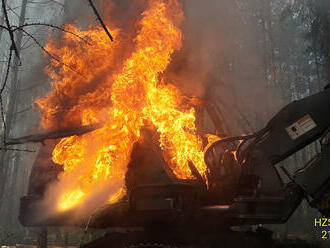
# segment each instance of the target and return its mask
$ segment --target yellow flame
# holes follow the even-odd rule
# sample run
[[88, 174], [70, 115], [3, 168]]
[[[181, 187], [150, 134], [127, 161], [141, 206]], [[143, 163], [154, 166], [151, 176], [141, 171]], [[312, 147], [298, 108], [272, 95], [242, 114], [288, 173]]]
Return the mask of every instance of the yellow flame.
[[[183, 14], [177, 0], [150, 0], [148, 9], [142, 14], [133, 52], [122, 64], [115, 61], [117, 48], [120, 52], [124, 49], [119, 36], [120, 30], [109, 27], [116, 38], [115, 44], [109, 43], [101, 29], [91, 28], [87, 31], [80, 31], [72, 26], [66, 27], [82, 36], [88, 36], [94, 45], [90, 47], [81, 44], [79, 39], [66, 35], [62, 46], [58, 47], [51, 41], [46, 48], [62, 59], [65, 64], [86, 75], [83, 79], [70, 69], [53, 61], [54, 68], [46, 69], [53, 79], [53, 91], [46, 97], [37, 101], [42, 114], [42, 125], [48, 129], [60, 126], [69, 126], [73, 123], [84, 124], [89, 124], [97, 122], [105, 122], [104, 127], [91, 133], [80, 136], [65, 138], [59, 142], [53, 152], [53, 161], [64, 166], [64, 172], [60, 177], [70, 184], [63, 186], [62, 193], [58, 201], [58, 210], [63, 211], [77, 206], [99, 190], [100, 185], [111, 183], [114, 194], [109, 196], [108, 201], [115, 202], [125, 194], [123, 183], [133, 145], [139, 138], [141, 128], [146, 120], [151, 122], [160, 134], [160, 145], [165, 154], [166, 159], [170, 167], [178, 178], [185, 179], [194, 178], [188, 166], [188, 161], [192, 161], [203, 176], [207, 170], [204, 163], [202, 142], [196, 133], [194, 108], [181, 105], [183, 97], [176, 87], [161, 80], [160, 76], [166, 69], [170, 63], [172, 54], [181, 48], [182, 34], [177, 25], [183, 20]], [[104, 82], [97, 83], [98, 77], [104, 78]]]

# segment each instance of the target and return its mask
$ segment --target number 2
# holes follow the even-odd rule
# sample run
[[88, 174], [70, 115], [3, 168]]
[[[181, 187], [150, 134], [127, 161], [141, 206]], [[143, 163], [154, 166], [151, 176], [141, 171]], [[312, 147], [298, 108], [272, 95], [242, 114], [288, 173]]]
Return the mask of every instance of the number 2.
[[322, 232], [322, 239], [328, 239], [328, 235], [327, 237], [328, 233], [328, 232], [324, 230]]

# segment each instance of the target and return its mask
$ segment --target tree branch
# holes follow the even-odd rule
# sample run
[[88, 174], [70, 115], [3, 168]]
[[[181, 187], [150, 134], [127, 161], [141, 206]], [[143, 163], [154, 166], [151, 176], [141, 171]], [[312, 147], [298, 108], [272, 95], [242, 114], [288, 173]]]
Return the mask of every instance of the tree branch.
[[59, 59], [57, 58], [46, 50], [38, 41], [35, 37], [23, 29], [24, 28], [17, 27], [17, 29], [21, 30], [23, 32], [32, 39], [33, 39], [36, 44], [50, 57], [58, 62], [63, 65], [67, 67], [82, 77], [85, 78], [82, 74], [74, 69], [70, 66], [63, 62]]
[[51, 24], [39, 23], [28, 23], [18, 27], [15, 27], [13, 30], [14, 33], [17, 29], [21, 29], [20, 30], [25, 27], [36, 26], [44, 26], [49, 27], [60, 30], [60, 31], [68, 33], [80, 39], [90, 45], [92, 45], [88, 40], [83, 37], [80, 36], [70, 31], [65, 29]]
[[96, 16], [103, 28], [110, 39], [112, 41], [114, 40], [112, 36], [106, 26], [98, 12], [92, 0], [88, 0], [88, 1]]
[[11, 48], [9, 48], [15, 51], [15, 55], [19, 58], [19, 53], [16, 45], [14, 36], [13, 31], [11, 28], [11, 26], [9, 20], [7, 11], [6, 6], [5, 0], [2, 0], [2, 6], [3, 12], [5, 19], [7, 27], [7, 30], [9, 34], [11, 41]]
[[8, 139], [6, 145], [24, 144], [27, 143], [43, 143], [45, 140], [50, 139], [56, 139], [74, 136], [77, 136], [92, 132], [102, 127], [102, 124], [98, 123], [99, 124], [93, 124], [85, 126], [75, 127], [71, 127], [60, 130], [57, 130], [39, 134], [35, 134], [13, 139]]

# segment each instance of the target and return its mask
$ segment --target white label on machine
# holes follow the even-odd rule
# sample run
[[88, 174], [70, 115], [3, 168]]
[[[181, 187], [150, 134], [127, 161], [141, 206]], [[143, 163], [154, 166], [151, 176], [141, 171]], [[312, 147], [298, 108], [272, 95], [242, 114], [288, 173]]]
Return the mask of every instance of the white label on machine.
[[318, 126], [316, 124], [309, 114], [299, 120], [288, 127], [287, 126], [286, 130], [290, 137], [294, 140], [298, 138], [304, 134]]

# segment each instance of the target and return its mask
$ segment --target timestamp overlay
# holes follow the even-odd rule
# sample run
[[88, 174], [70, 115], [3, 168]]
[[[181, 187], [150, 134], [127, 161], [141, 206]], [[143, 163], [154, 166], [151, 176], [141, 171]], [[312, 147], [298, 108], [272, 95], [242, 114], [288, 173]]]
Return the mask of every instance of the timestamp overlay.
[[314, 223], [313, 223], [316, 233], [319, 236], [316, 238], [320, 238], [322, 240], [330, 240], [330, 218], [320, 217], [322, 218], [314, 218]]

